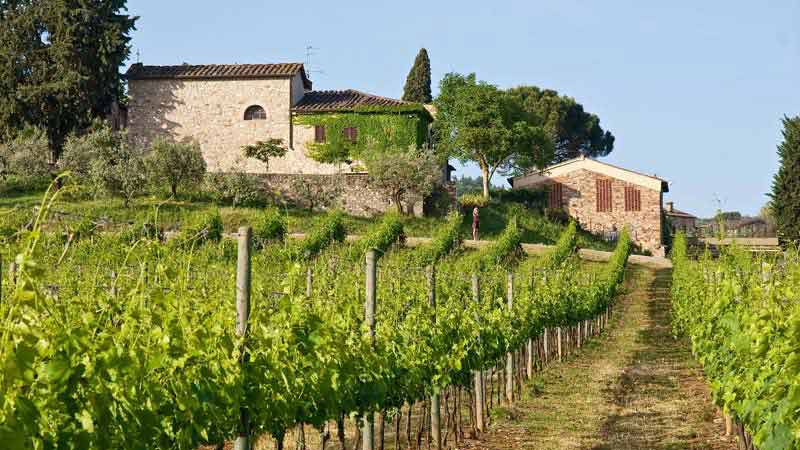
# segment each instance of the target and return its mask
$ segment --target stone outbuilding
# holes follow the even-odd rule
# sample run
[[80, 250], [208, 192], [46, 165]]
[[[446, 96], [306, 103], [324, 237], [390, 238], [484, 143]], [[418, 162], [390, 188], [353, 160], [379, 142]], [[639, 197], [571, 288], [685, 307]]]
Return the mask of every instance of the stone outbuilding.
[[[145, 146], [157, 137], [164, 136], [176, 141], [193, 140], [200, 144], [209, 172], [243, 172], [260, 175], [271, 189], [291, 199], [295, 192], [298, 179], [306, 180], [317, 188], [335, 190], [339, 205], [353, 214], [368, 215], [388, 209], [392, 206], [386, 197], [369, 189], [367, 185], [367, 174], [357, 160], [332, 163], [319, 162], [310, 156], [313, 144], [324, 144], [330, 137], [324, 126], [303, 124], [302, 116], [351, 113], [368, 114], [405, 114], [419, 120], [424, 129], [432, 120], [431, 114], [421, 105], [369, 94], [357, 90], [315, 91], [301, 63], [265, 64], [148, 66], [139, 63], [131, 65], [126, 74], [129, 98], [126, 123], [130, 136]], [[279, 138], [287, 149], [285, 157], [270, 159], [268, 165], [256, 160], [243, 158], [242, 146]], [[346, 138], [354, 142], [363, 137], [364, 131], [353, 127], [343, 130]], [[407, 207], [419, 215], [422, 210], [422, 200], [418, 197]]]
[[689, 213], [676, 209], [673, 202], [666, 202], [665, 216], [670, 220], [672, 227], [675, 232], [680, 231], [684, 232], [688, 236], [695, 236], [697, 232], [696, 221], [697, 221], [697, 217]]
[[612, 237], [627, 226], [630, 231], [632, 239], [638, 246], [657, 256], [664, 256], [662, 232], [662, 206], [663, 194], [668, 192], [668, 182], [657, 177], [622, 168], [583, 156], [509, 179], [513, 189], [544, 189], [548, 191], [548, 208], [566, 210], [583, 228], [594, 233]]

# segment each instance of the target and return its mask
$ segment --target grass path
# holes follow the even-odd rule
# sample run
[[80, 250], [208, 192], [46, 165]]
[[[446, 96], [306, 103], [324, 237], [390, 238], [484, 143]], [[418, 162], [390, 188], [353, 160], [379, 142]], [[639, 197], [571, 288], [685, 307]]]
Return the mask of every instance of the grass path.
[[709, 391], [699, 367], [691, 355], [688, 342], [671, 338], [669, 318], [670, 270], [630, 269], [626, 283], [627, 293], [621, 298], [609, 330], [562, 364], [553, 365], [526, 385], [526, 397], [511, 407], [494, 409], [491, 429], [480, 440], [468, 442], [461, 448], [495, 450], [518, 449], [567, 449], [606, 450], [629, 449], [646, 450], [697, 449], [732, 450], [736, 448], [735, 440], [724, 437], [724, 425], [709, 397]]

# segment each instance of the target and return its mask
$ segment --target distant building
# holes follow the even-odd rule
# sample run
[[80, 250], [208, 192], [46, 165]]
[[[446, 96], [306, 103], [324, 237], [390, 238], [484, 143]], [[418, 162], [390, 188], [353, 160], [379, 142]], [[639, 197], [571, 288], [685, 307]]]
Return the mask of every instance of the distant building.
[[696, 225], [697, 217], [685, 212], [675, 209], [673, 202], [666, 202], [665, 216], [667, 217], [671, 224], [674, 231], [681, 231], [690, 236], [695, 236], [697, 232], [697, 227]]
[[662, 179], [615, 166], [582, 156], [552, 166], [510, 179], [513, 189], [548, 189], [548, 207], [566, 210], [582, 227], [595, 233], [613, 236], [627, 226], [635, 243], [642, 248], [660, 256], [664, 255], [662, 236], [662, 203], [663, 193], [668, 192], [668, 182]]

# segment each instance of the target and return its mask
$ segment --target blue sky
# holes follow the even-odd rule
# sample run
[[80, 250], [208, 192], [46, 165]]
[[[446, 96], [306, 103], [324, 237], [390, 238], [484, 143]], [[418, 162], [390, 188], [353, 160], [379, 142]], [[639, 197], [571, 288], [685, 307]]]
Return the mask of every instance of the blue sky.
[[[383, 96], [400, 97], [406, 75], [420, 46], [429, 49], [435, 95], [439, 79], [448, 72], [476, 73], [479, 78], [504, 88], [525, 84], [550, 88], [573, 97], [601, 118], [601, 124], [616, 135], [615, 151], [603, 160], [670, 180], [668, 200], [675, 200], [676, 207], [704, 217], [720, 208], [754, 214], [765, 202], [777, 164], [776, 147], [780, 140], [780, 118], [800, 114], [800, 5], [797, 0], [769, 1], [676, 1], [668, 2], [563, 0], [559, 1], [282, 1], [130, 0], [129, 13], [141, 16], [131, 44], [144, 64], [305, 62], [307, 45], [315, 46], [311, 67], [315, 89], [355, 88]], [[466, 167], [461, 173], [479, 174], [475, 167]]]

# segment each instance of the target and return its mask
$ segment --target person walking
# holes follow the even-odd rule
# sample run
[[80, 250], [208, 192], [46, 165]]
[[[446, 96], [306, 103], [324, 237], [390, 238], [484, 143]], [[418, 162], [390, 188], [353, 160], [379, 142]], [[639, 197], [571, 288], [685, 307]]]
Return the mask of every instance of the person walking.
[[473, 208], [472, 217], [473, 215], [472, 225], [472, 234], [473, 240], [477, 241], [478, 240], [479, 230], [479, 210], [477, 206]]

